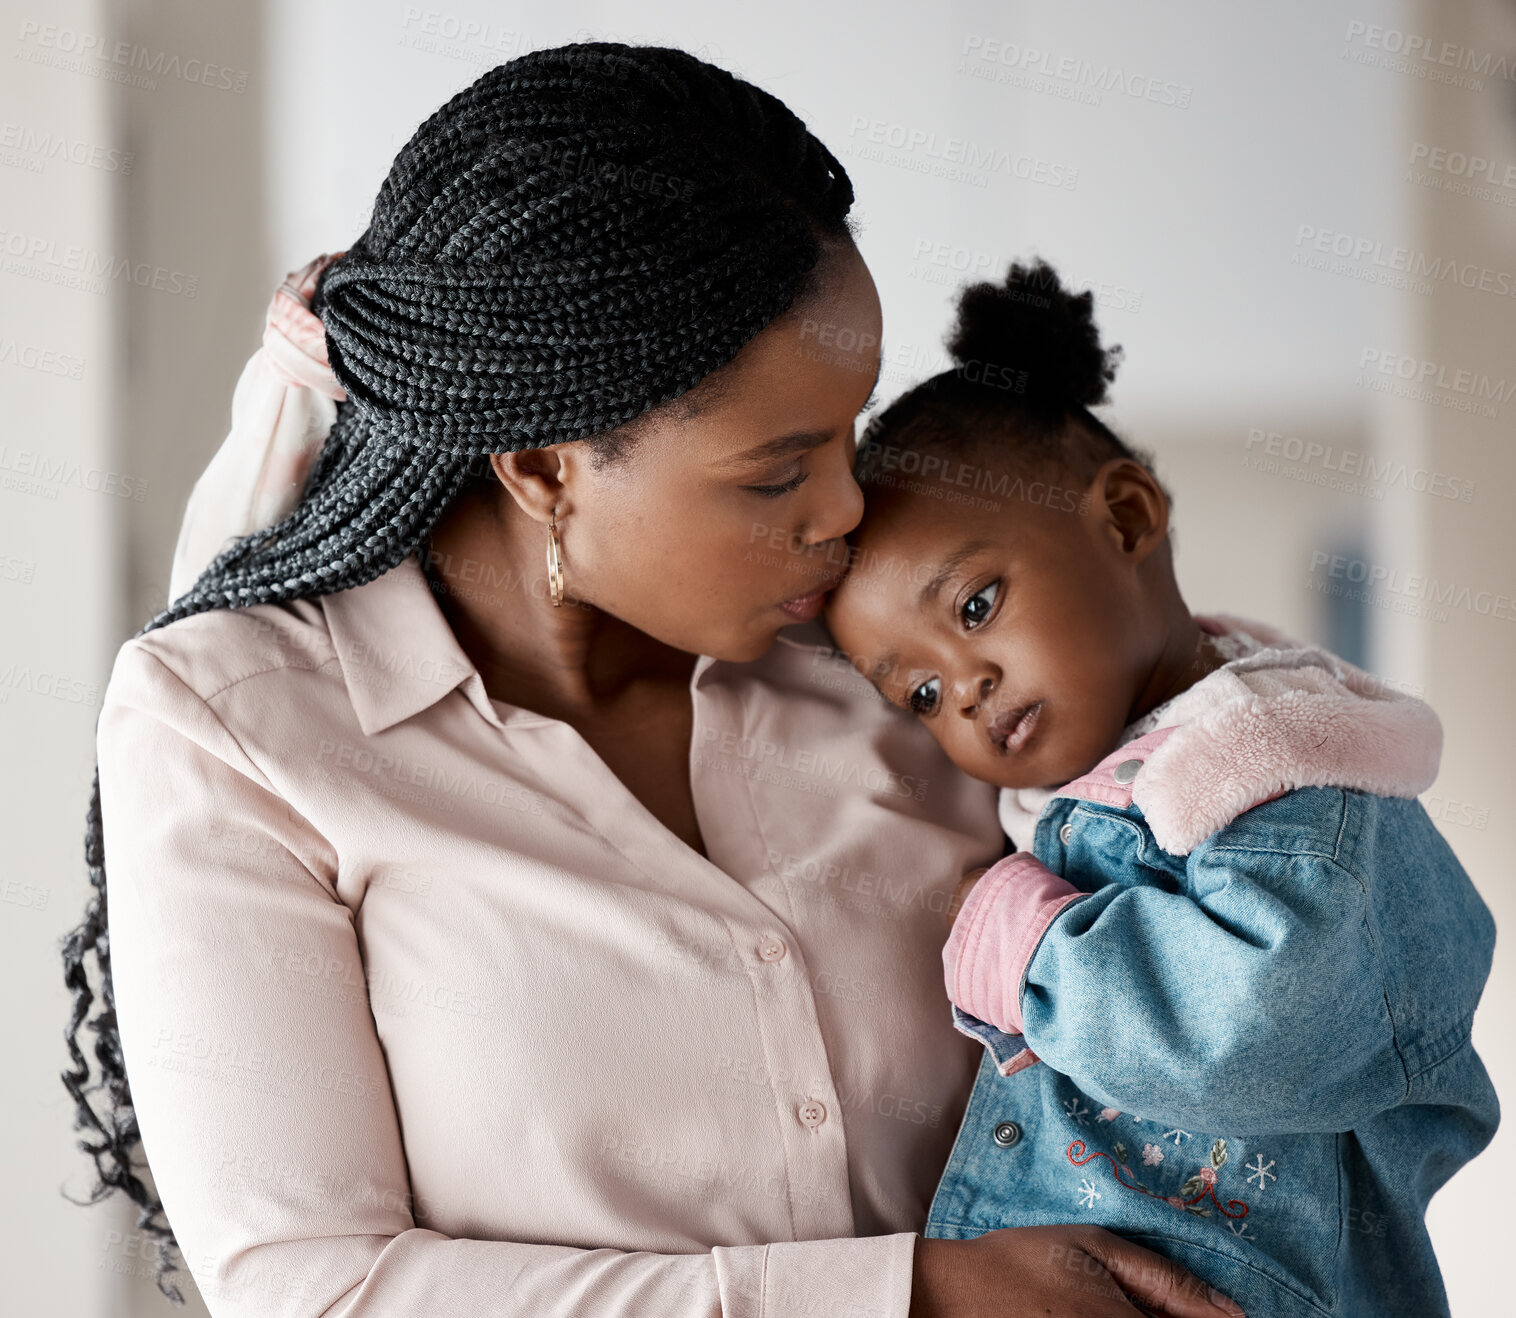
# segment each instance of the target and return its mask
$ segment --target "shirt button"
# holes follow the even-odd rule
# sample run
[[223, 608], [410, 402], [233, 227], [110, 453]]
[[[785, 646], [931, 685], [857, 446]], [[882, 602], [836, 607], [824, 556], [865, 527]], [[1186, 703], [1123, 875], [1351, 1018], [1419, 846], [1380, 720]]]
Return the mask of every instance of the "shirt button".
[[1067, 846], [1071, 841], [1073, 831], [1071, 823], [1065, 823], [1060, 829], [1058, 835], [1062, 843]]
[[1142, 759], [1128, 759], [1118, 764], [1113, 771], [1114, 782], [1126, 786], [1134, 781], [1143, 764]]
[[782, 959], [786, 954], [787, 949], [785, 943], [776, 937], [769, 936], [758, 947], [758, 954], [763, 960], [772, 962]]
[[1018, 1124], [1012, 1121], [1006, 1121], [997, 1124], [993, 1130], [993, 1140], [1002, 1147], [1010, 1147], [1016, 1144], [1022, 1138], [1022, 1129]]
[[826, 1110], [822, 1104], [815, 1100], [808, 1100], [798, 1107], [798, 1116], [802, 1123], [814, 1129], [826, 1120]]

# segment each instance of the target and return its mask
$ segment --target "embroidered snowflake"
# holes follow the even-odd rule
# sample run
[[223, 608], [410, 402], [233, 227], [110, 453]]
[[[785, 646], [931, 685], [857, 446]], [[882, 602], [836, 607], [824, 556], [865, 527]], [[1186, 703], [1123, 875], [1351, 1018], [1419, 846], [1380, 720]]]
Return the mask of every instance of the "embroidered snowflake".
[[1082, 1207], [1093, 1207], [1094, 1201], [1104, 1196], [1096, 1190], [1094, 1181], [1085, 1177], [1081, 1182], [1079, 1201]]
[[1111, 1122], [1121, 1115], [1121, 1111], [1110, 1107], [1106, 1107], [1101, 1110], [1097, 1119], [1102, 1122]]
[[1155, 1144], [1149, 1143], [1144, 1145], [1142, 1152], [1143, 1163], [1148, 1166], [1155, 1166], [1163, 1161], [1165, 1156], [1161, 1148]]
[[1228, 1220], [1226, 1224], [1229, 1231], [1239, 1239], [1252, 1241], [1257, 1239], [1250, 1232], [1248, 1225], [1244, 1222]]
[[1175, 1144], [1177, 1146], [1190, 1137], [1190, 1132], [1178, 1128], [1163, 1132], [1162, 1138], [1168, 1138], [1172, 1137]]
[[1089, 1114], [1089, 1109], [1080, 1103], [1078, 1097], [1072, 1097], [1063, 1103], [1069, 1116], [1082, 1126], [1087, 1124], [1087, 1118]]
[[1273, 1173], [1270, 1169], [1275, 1166], [1275, 1160], [1270, 1160], [1265, 1164], [1260, 1153], [1256, 1155], [1255, 1163], [1246, 1164], [1250, 1173], [1246, 1179], [1250, 1183], [1257, 1180], [1260, 1193], [1264, 1188], [1269, 1180], [1277, 1179], [1277, 1174]]

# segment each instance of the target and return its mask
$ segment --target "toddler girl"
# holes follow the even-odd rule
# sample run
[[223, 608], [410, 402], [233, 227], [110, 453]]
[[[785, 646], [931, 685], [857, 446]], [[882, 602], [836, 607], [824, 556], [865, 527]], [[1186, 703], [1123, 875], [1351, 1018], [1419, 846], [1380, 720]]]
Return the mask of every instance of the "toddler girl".
[[1433, 711], [1323, 650], [1238, 618], [1191, 616], [1174, 581], [1167, 493], [1150, 468], [1089, 409], [1104, 401], [1120, 350], [1101, 347], [1089, 293], [1075, 296], [1041, 263], [964, 291], [950, 348], [957, 364], [896, 402], [867, 428], [856, 469], [868, 506], [852, 544], [852, 571], [827, 606], [832, 635], [886, 698], [921, 718], [961, 769], [1001, 787], [1001, 819], [1015, 850], [969, 886], [943, 954], [954, 1025], [984, 1045], [978, 1077], [924, 1234], [966, 1239], [995, 1228], [1088, 1219], [1169, 1255], [1236, 1298], [1251, 1315], [1437, 1315], [1448, 1308], [1423, 1216], [1430, 1195], [1489, 1142], [1498, 1121], [1497, 1097], [1470, 1040], [1471, 1017], [1490, 968], [1494, 929], [1488, 909], [1416, 798], [1436, 777], [1442, 734]]

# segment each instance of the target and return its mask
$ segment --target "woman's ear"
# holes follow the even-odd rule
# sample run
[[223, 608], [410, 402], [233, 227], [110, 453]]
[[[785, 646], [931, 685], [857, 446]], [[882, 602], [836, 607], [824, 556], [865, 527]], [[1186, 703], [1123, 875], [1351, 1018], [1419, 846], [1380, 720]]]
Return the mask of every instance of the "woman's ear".
[[568, 489], [578, 455], [569, 452], [570, 444], [551, 446], [490, 454], [490, 462], [495, 475], [518, 507], [530, 517], [546, 526], [555, 510], [561, 519], [570, 511]]
[[1169, 522], [1169, 506], [1166, 494], [1146, 466], [1129, 458], [1117, 458], [1102, 464], [1091, 484], [1093, 511], [1102, 518], [1111, 541], [1121, 555], [1134, 563], [1142, 561], [1166, 539]]

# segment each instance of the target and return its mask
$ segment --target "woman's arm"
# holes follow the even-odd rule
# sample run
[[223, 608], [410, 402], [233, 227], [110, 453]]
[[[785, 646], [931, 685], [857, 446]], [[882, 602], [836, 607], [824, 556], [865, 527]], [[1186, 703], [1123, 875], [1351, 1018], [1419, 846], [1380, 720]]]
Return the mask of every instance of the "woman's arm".
[[[113, 982], [123, 1049], [149, 1167], [189, 1267], [214, 1315], [323, 1315], [346, 1318], [448, 1313], [590, 1318], [654, 1314], [677, 1318], [784, 1318], [799, 1313], [905, 1315], [911, 1294], [914, 1234], [733, 1246], [682, 1255], [450, 1237], [417, 1224], [402, 1134], [370, 1005], [353, 913], [333, 891], [337, 859], [322, 836], [287, 806], [209, 706], [148, 651], [130, 642], [117, 659], [97, 731], [112, 935]], [[291, 967], [312, 966], [308, 994], [288, 991]], [[521, 1139], [520, 1131], [479, 1129], [479, 1142]]]

